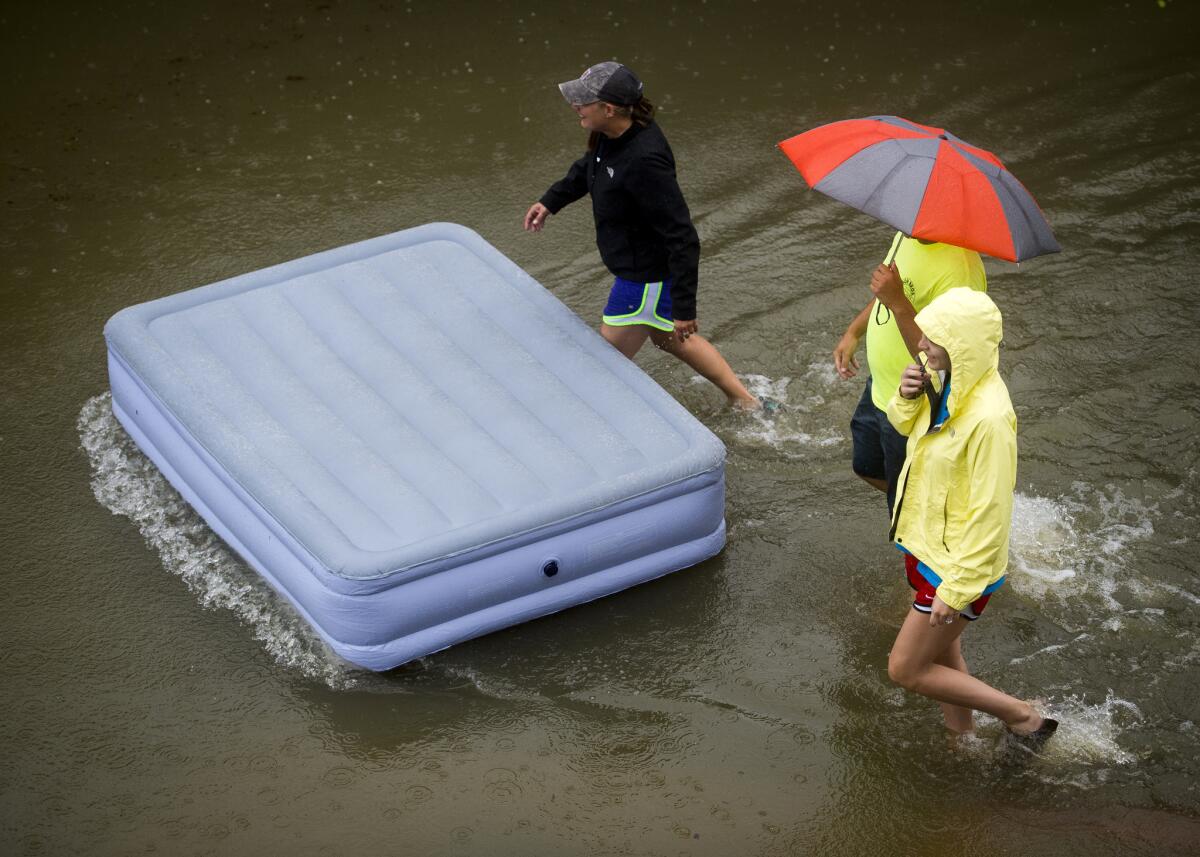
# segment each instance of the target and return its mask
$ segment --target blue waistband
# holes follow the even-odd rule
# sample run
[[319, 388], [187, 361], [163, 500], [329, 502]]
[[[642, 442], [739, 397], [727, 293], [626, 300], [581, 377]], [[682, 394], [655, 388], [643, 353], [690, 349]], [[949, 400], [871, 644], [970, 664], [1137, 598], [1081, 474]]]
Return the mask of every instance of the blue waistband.
[[[918, 558], [917, 561], [917, 570], [935, 589], [941, 584], [942, 580], [941, 576], [926, 564]], [[1006, 581], [1006, 574], [994, 582], [990, 584], [981, 592], [981, 596], [990, 594], [999, 589]], [[910, 551], [897, 543], [896, 547], [899, 551], [907, 555], [912, 555]]]

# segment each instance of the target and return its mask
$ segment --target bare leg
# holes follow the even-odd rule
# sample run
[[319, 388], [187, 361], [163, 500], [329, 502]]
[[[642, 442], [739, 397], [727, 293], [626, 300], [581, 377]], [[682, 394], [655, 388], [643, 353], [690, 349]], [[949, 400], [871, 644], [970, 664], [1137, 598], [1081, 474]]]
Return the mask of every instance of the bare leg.
[[[973, 710], [948, 703], [940, 703], [947, 728], [957, 735], [973, 733], [974, 729]], [[935, 659], [935, 663], [969, 674], [969, 670], [961, 651], [961, 637], [954, 640], [950, 648]]]
[[1030, 704], [995, 689], [964, 671], [939, 663], [939, 659], [949, 656], [952, 648], [968, 623], [960, 618], [948, 625], [930, 626], [928, 615], [915, 610], [910, 610], [893, 646], [888, 663], [889, 677], [899, 685], [939, 702], [955, 707], [983, 711], [999, 719], [1020, 735], [1034, 731], [1042, 725], [1042, 718]]
[[744, 386], [715, 346], [698, 334], [694, 334], [681, 343], [671, 332], [651, 329], [650, 336], [656, 346], [680, 359], [699, 374], [715, 384], [727, 397], [732, 406], [747, 410], [757, 410], [762, 404]]
[[651, 328], [644, 325], [611, 326], [602, 323], [600, 330], [602, 336], [628, 358], [632, 360], [649, 336]]

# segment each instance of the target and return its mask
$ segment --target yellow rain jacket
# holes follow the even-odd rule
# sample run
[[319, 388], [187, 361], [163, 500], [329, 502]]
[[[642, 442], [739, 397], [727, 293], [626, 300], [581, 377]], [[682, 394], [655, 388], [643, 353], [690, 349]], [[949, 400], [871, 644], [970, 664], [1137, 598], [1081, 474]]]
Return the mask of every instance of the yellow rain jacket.
[[999, 344], [1002, 337], [1002, 315], [988, 296], [969, 288], [954, 288], [942, 294], [916, 315], [916, 322], [930, 341], [948, 350], [951, 368], [947, 418], [939, 430], [930, 433], [931, 403], [926, 395], [910, 400], [895, 392], [887, 405], [888, 419], [907, 438], [907, 460], [899, 476], [891, 533], [895, 541], [942, 577], [936, 595], [953, 610], [962, 610], [1004, 575], [1007, 566], [1017, 460], [1016, 419], [1006, 385], [998, 374]]

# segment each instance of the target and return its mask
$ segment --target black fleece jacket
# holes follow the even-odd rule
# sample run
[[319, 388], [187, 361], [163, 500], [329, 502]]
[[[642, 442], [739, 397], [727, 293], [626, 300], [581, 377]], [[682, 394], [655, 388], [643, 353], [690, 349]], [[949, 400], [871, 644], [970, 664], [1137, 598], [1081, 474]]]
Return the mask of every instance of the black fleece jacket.
[[635, 123], [617, 139], [601, 138], [595, 150], [587, 153], [572, 165], [565, 177], [553, 185], [539, 200], [552, 214], [586, 194], [591, 193], [598, 248], [605, 266], [615, 275], [636, 282], [655, 282], [671, 277], [672, 316], [679, 320], [695, 320], [700, 243], [676, 177], [674, 157], [667, 140], [655, 122], [642, 126]]

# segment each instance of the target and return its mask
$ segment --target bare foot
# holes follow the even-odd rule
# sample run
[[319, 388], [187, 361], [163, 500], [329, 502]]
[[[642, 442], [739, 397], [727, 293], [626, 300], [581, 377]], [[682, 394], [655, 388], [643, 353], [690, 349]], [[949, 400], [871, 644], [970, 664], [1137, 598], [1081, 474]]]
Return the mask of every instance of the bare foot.
[[739, 411], [750, 412], [758, 411], [763, 409], [763, 404], [754, 396], [747, 394], [747, 397], [742, 397], [730, 399], [730, 404], [732, 408]]
[[1045, 719], [1036, 709], [1032, 704], [1027, 702], [1028, 713], [1019, 720], [1005, 723], [1010, 731], [1019, 736], [1032, 734], [1042, 727]]

